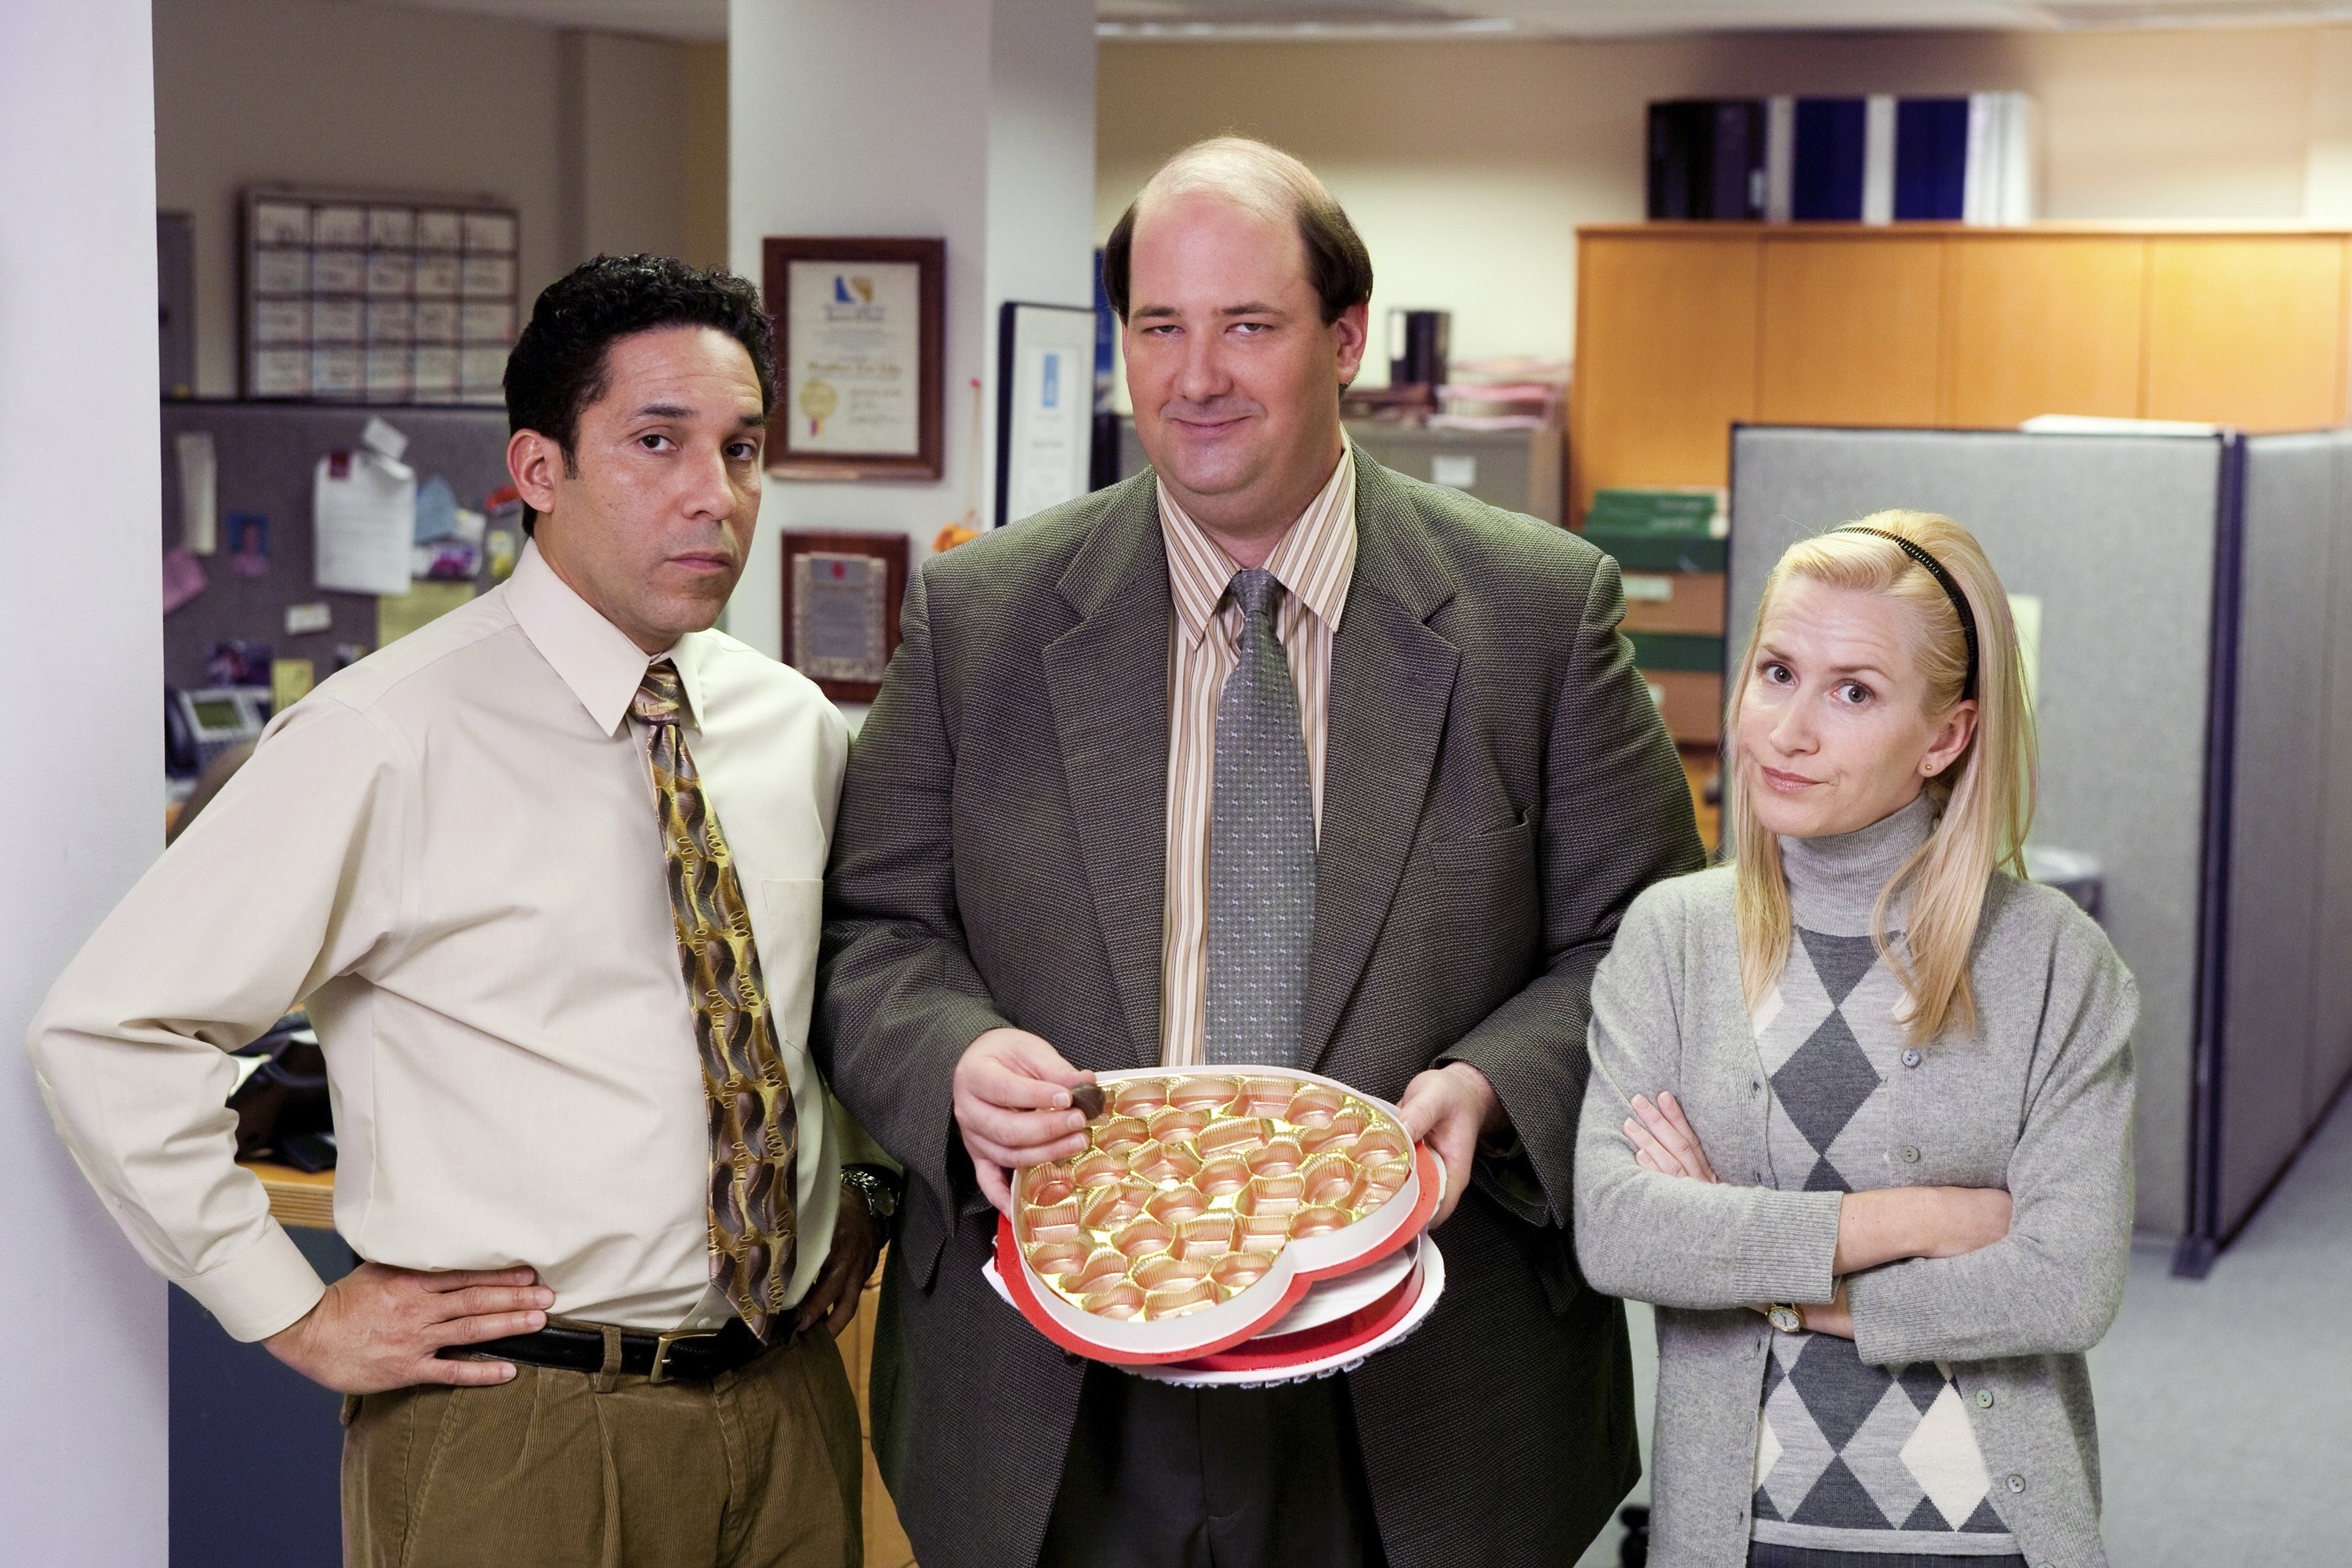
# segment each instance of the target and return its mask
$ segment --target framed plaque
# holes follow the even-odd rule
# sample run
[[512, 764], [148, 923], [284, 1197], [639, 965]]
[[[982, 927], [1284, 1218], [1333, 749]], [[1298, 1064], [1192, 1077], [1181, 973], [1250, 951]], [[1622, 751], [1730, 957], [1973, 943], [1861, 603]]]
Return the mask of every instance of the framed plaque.
[[770, 237], [763, 241], [763, 298], [772, 320], [779, 385], [769, 426], [768, 470], [781, 478], [824, 479], [937, 479], [942, 473], [943, 330], [945, 243], [940, 239]]
[[899, 608], [906, 586], [909, 556], [908, 537], [899, 533], [784, 533], [782, 538], [783, 559], [782, 611], [786, 661], [837, 701], [872, 701], [899, 640]]

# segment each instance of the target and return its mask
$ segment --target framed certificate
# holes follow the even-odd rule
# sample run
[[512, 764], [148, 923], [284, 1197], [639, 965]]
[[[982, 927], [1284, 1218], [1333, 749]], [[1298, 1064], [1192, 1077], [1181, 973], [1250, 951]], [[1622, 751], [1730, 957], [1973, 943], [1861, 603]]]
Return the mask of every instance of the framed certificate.
[[999, 321], [997, 453], [995, 523], [1001, 527], [1088, 492], [1091, 487], [1097, 320], [1093, 309], [1005, 301]]
[[909, 558], [908, 537], [899, 533], [782, 533], [783, 562], [782, 606], [786, 661], [836, 700], [871, 701], [878, 692], [886, 668], [899, 641], [899, 605], [905, 591]]
[[942, 472], [943, 330], [945, 245], [941, 239], [771, 237], [763, 241], [763, 296], [773, 322], [778, 383], [767, 447], [769, 470], [782, 478], [825, 479], [938, 479]]

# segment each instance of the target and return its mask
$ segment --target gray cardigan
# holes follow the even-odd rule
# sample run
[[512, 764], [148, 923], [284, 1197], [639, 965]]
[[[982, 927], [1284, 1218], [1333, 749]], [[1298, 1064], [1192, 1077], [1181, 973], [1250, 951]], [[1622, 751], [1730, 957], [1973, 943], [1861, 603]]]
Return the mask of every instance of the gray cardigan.
[[[1904, 1076], [1896, 1110], [1921, 1157], [1899, 1171], [1902, 1184], [2004, 1186], [2015, 1200], [2011, 1231], [2000, 1243], [1955, 1259], [1908, 1259], [1852, 1277], [1848, 1291], [1860, 1356], [1870, 1364], [1949, 1361], [2019, 1550], [2032, 1565], [2102, 1568], [2096, 1436], [2084, 1352], [2103, 1336], [2120, 1303], [2130, 1241], [2133, 980], [2097, 926], [2055, 890], [1997, 875], [1989, 889], [1971, 971], [1980, 1025], [1973, 1039], [1948, 1033], [1928, 1046], [1937, 1070]], [[1583, 1107], [1574, 1175], [1575, 1240], [1584, 1276], [1600, 1291], [1657, 1304], [1660, 1367], [1654, 1452], [1652, 1562], [1661, 1568], [1721, 1568], [1746, 1561], [1760, 1393], [1771, 1328], [1748, 1303], [1830, 1300], [1841, 1194], [1775, 1191], [1766, 1182], [1769, 1092], [1740, 983], [1729, 867], [1661, 882], [1634, 902], [1593, 983], [1590, 1084]], [[1621, 1131], [1634, 1093], [1675, 1092], [1723, 1184], [1643, 1170]]]

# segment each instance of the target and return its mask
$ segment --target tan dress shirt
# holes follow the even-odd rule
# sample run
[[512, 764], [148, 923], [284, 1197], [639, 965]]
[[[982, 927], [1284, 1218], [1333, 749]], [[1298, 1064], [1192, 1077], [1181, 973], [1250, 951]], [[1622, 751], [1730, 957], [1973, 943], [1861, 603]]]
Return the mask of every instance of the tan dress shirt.
[[[1224, 682], [1238, 663], [1242, 613], [1226, 591], [1239, 566], [1182, 510], [1162, 482], [1158, 493], [1173, 603], [1169, 665], [1170, 731], [1161, 1016], [1162, 1060], [1168, 1066], [1193, 1066], [1204, 1058], [1209, 843], [1217, 711]], [[1327, 484], [1284, 536], [1265, 564], [1286, 589], [1275, 616], [1299, 702], [1314, 812], [1319, 835], [1333, 641], [1346, 604], [1357, 552], [1353, 448], [1347, 447]]]
[[[338, 1141], [336, 1228], [363, 1258], [426, 1270], [535, 1267], [564, 1314], [648, 1330], [678, 1326], [706, 1296], [708, 1142], [702, 1079], [668, 901], [644, 732], [627, 711], [649, 658], [526, 548], [511, 581], [333, 678], [275, 720], [252, 760], [139, 882], [58, 980], [32, 1026], [28, 1045], [50, 1109], [77, 1160], [142, 1254], [245, 1341], [271, 1335], [306, 1313], [324, 1287], [269, 1213], [259, 1181], [233, 1163], [232, 1051], [306, 997], [327, 1058]], [[672, 649], [689, 707], [688, 741], [738, 864], [799, 1118], [797, 1300], [829, 1250], [845, 1142], [873, 1157], [822, 1083], [806, 1048], [825, 862], [847, 742], [842, 717], [803, 678], [721, 633], [689, 634]]]

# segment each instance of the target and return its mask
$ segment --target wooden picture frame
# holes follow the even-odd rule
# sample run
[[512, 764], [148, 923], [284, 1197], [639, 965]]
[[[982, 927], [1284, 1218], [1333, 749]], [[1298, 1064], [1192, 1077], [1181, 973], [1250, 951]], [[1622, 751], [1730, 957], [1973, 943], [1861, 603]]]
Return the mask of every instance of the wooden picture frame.
[[943, 474], [945, 240], [935, 238], [768, 237], [762, 242], [763, 298], [772, 321], [777, 381], [768, 427], [767, 470], [779, 478], [827, 480], [882, 479], [936, 480]]
[[782, 533], [782, 661], [802, 671], [835, 701], [869, 702], [878, 694], [883, 674], [899, 642], [899, 610], [909, 570], [909, 542], [904, 533], [786, 532]]

